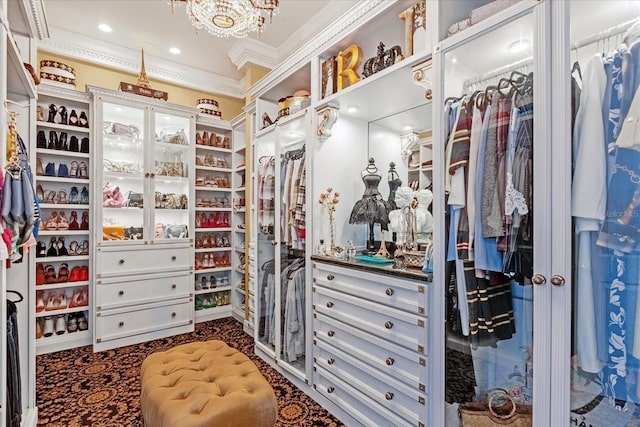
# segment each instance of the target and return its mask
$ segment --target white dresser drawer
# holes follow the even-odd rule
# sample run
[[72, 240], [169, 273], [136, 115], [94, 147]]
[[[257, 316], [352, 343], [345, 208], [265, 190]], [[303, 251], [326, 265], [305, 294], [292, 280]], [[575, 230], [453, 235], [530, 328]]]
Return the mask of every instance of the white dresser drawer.
[[428, 326], [427, 321], [424, 317], [402, 311], [357, 297], [330, 290], [320, 286], [315, 286], [313, 290], [313, 305], [314, 311], [333, 318], [410, 349], [421, 353], [425, 353]]
[[193, 259], [194, 261], [193, 249], [188, 247], [180, 248], [145, 248], [144, 249], [136, 248], [98, 248], [96, 255], [96, 270], [98, 278], [112, 276], [124, 276], [134, 274], [140, 274], [187, 270], [193, 267]]
[[320, 367], [314, 370], [314, 388], [323, 396], [334, 403], [358, 421], [365, 427], [369, 427], [373, 426], [380, 427], [404, 427], [410, 425], [407, 421], [399, 417], [388, 409], [387, 405], [381, 405], [374, 401], [346, 382], [340, 377]]
[[116, 309], [96, 314], [95, 329], [95, 340], [99, 343], [135, 335], [145, 334], [158, 330], [162, 330], [187, 325], [193, 322], [193, 298], [185, 298], [181, 300], [149, 304], [143, 308], [138, 307], [126, 309]]
[[314, 349], [314, 366], [331, 372], [372, 400], [385, 407], [413, 425], [424, 423], [426, 412], [425, 408], [426, 402], [426, 394], [413, 389], [401, 382], [372, 368], [365, 363], [351, 356], [337, 348], [333, 348], [323, 342], [319, 342]]
[[358, 359], [382, 373], [387, 374], [405, 383], [416, 390], [423, 392], [426, 390], [427, 366], [427, 357], [424, 355], [395, 344], [352, 327], [332, 318], [316, 313], [314, 320], [314, 343], [324, 342], [329, 346], [337, 348]]
[[428, 305], [428, 289], [429, 283], [384, 275], [364, 272], [360, 270], [344, 268], [329, 264], [314, 262], [313, 279], [314, 285], [322, 286], [327, 288], [374, 301], [416, 314], [424, 316]]
[[96, 310], [101, 311], [121, 307], [134, 306], [139, 307], [140, 305], [159, 301], [169, 301], [192, 296], [193, 286], [193, 272], [178, 272], [149, 275], [145, 275], [143, 279], [132, 276], [97, 280], [95, 288], [96, 302]]

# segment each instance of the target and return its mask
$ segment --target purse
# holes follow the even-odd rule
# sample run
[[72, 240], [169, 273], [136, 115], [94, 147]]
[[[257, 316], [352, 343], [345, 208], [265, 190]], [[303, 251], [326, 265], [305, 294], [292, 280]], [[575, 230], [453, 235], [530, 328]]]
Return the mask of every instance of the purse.
[[134, 191], [129, 191], [126, 195], [126, 199], [124, 203], [124, 206], [129, 207], [134, 207], [143, 208], [143, 197], [142, 193], [132, 192]]
[[521, 427], [532, 427], [532, 407], [516, 403], [506, 390], [502, 389], [494, 389], [489, 392], [490, 396], [487, 402], [470, 402], [460, 405], [459, 412], [462, 427], [494, 427], [498, 426]]
[[157, 141], [165, 143], [177, 144], [182, 145], [188, 145], [188, 141], [184, 129], [175, 127], [169, 127], [161, 130], [159, 137], [157, 137]]
[[107, 241], [110, 240], [124, 240], [125, 236], [125, 230], [124, 226], [120, 225], [116, 225], [112, 226], [103, 226], [103, 240]]
[[127, 240], [142, 240], [143, 236], [143, 228], [141, 227], [129, 227], [124, 229], [124, 239]]
[[172, 225], [169, 225], [166, 230], [166, 234], [168, 238], [188, 238], [188, 228], [186, 224], [176, 224]]

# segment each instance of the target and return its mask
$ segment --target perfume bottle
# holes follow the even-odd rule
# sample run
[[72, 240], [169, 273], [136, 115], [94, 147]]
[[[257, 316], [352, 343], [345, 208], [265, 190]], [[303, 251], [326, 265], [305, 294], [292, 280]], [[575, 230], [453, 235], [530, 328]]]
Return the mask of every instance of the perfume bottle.
[[347, 249], [346, 251], [347, 259], [351, 261], [355, 260], [356, 252], [356, 248], [353, 242], [354, 241], [349, 240], [348, 243]]
[[326, 255], [326, 247], [323, 239], [320, 239], [320, 242], [318, 246], [317, 251], [318, 255]]

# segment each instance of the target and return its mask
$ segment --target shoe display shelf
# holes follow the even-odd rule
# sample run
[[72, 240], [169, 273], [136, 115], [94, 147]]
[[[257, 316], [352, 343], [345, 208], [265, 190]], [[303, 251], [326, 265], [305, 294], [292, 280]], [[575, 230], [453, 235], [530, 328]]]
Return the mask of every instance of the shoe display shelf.
[[90, 324], [93, 286], [90, 279], [91, 257], [91, 207], [89, 201], [89, 191], [91, 187], [90, 157], [93, 145], [91, 139], [91, 105], [88, 93], [42, 84], [38, 86], [38, 100], [36, 110], [35, 182], [37, 198], [43, 215], [38, 232], [35, 263], [35, 315], [36, 353], [42, 354], [90, 344], [92, 339]]
[[201, 322], [226, 317], [231, 314], [232, 228], [232, 169], [231, 128], [230, 123], [199, 113], [196, 120], [195, 159], [195, 257], [194, 262], [195, 322]]
[[232, 160], [233, 172], [232, 176], [233, 224], [233, 237], [232, 241], [233, 249], [232, 259], [233, 263], [233, 269], [231, 273], [231, 280], [233, 291], [231, 298], [232, 314], [238, 321], [245, 322], [247, 315], [246, 307], [247, 295], [246, 289], [247, 283], [245, 272], [246, 272], [245, 226], [246, 220], [246, 163], [245, 118], [244, 113], [232, 121], [233, 133], [233, 147]]
[[433, 158], [432, 135], [431, 130], [419, 133], [410, 133], [401, 135], [402, 144], [406, 144], [406, 149], [407, 175], [408, 179], [407, 186], [415, 190], [429, 188], [432, 182]]

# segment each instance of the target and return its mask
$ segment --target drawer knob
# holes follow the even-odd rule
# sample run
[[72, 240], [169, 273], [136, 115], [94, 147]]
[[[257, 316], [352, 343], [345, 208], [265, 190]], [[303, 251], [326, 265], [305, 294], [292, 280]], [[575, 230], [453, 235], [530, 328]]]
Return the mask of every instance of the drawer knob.
[[327, 388], [327, 392], [329, 393], [333, 393], [334, 391], [334, 387], [331, 386]]
[[124, 322], [122, 321], [120, 321], [118, 325], [119, 327], [123, 327], [124, 326]]
[[393, 399], [394, 395], [392, 392], [389, 392], [385, 393], [385, 399], [390, 401], [391, 400]]
[[178, 258], [174, 255], [174, 256], [171, 257], [171, 260], [174, 261]]
[[332, 308], [334, 305], [334, 303], [330, 301], [329, 300], [326, 304], [326, 305], [328, 308]]
[[330, 281], [334, 279], [334, 276], [332, 274], [328, 274], [327, 276], [327, 280], [329, 280]]
[[391, 296], [394, 294], [394, 290], [391, 288], [387, 288], [385, 292], [386, 292], [386, 295]]
[[385, 362], [386, 362], [387, 365], [390, 366], [394, 364], [394, 359], [390, 357], [388, 357]]
[[393, 327], [393, 323], [390, 321], [386, 321], [384, 325], [386, 329], [392, 329]]
[[121, 289], [118, 293], [119, 297], [120, 296], [124, 295], [124, 291], [122, 290]]
[[176, 317], [176, 313], [174, 312], [172, 312], [171, 317], [174, 318]]
[[121, 259], [117, 262], [121, 265], [124, 264], [125, 260], [123, 259]]
[[174, 289], [176, 289], [177, 285], [176, 284], [172, 284], [171, 288]]
[[329, 365], [333, 365], [335, 361], [333, 358], [329, 358], [327, 361], [327, 362]]
[[327, 333], [329, 337], [333, 337], [335, 334], [336, 333], [332, 330], [329, 330]]

